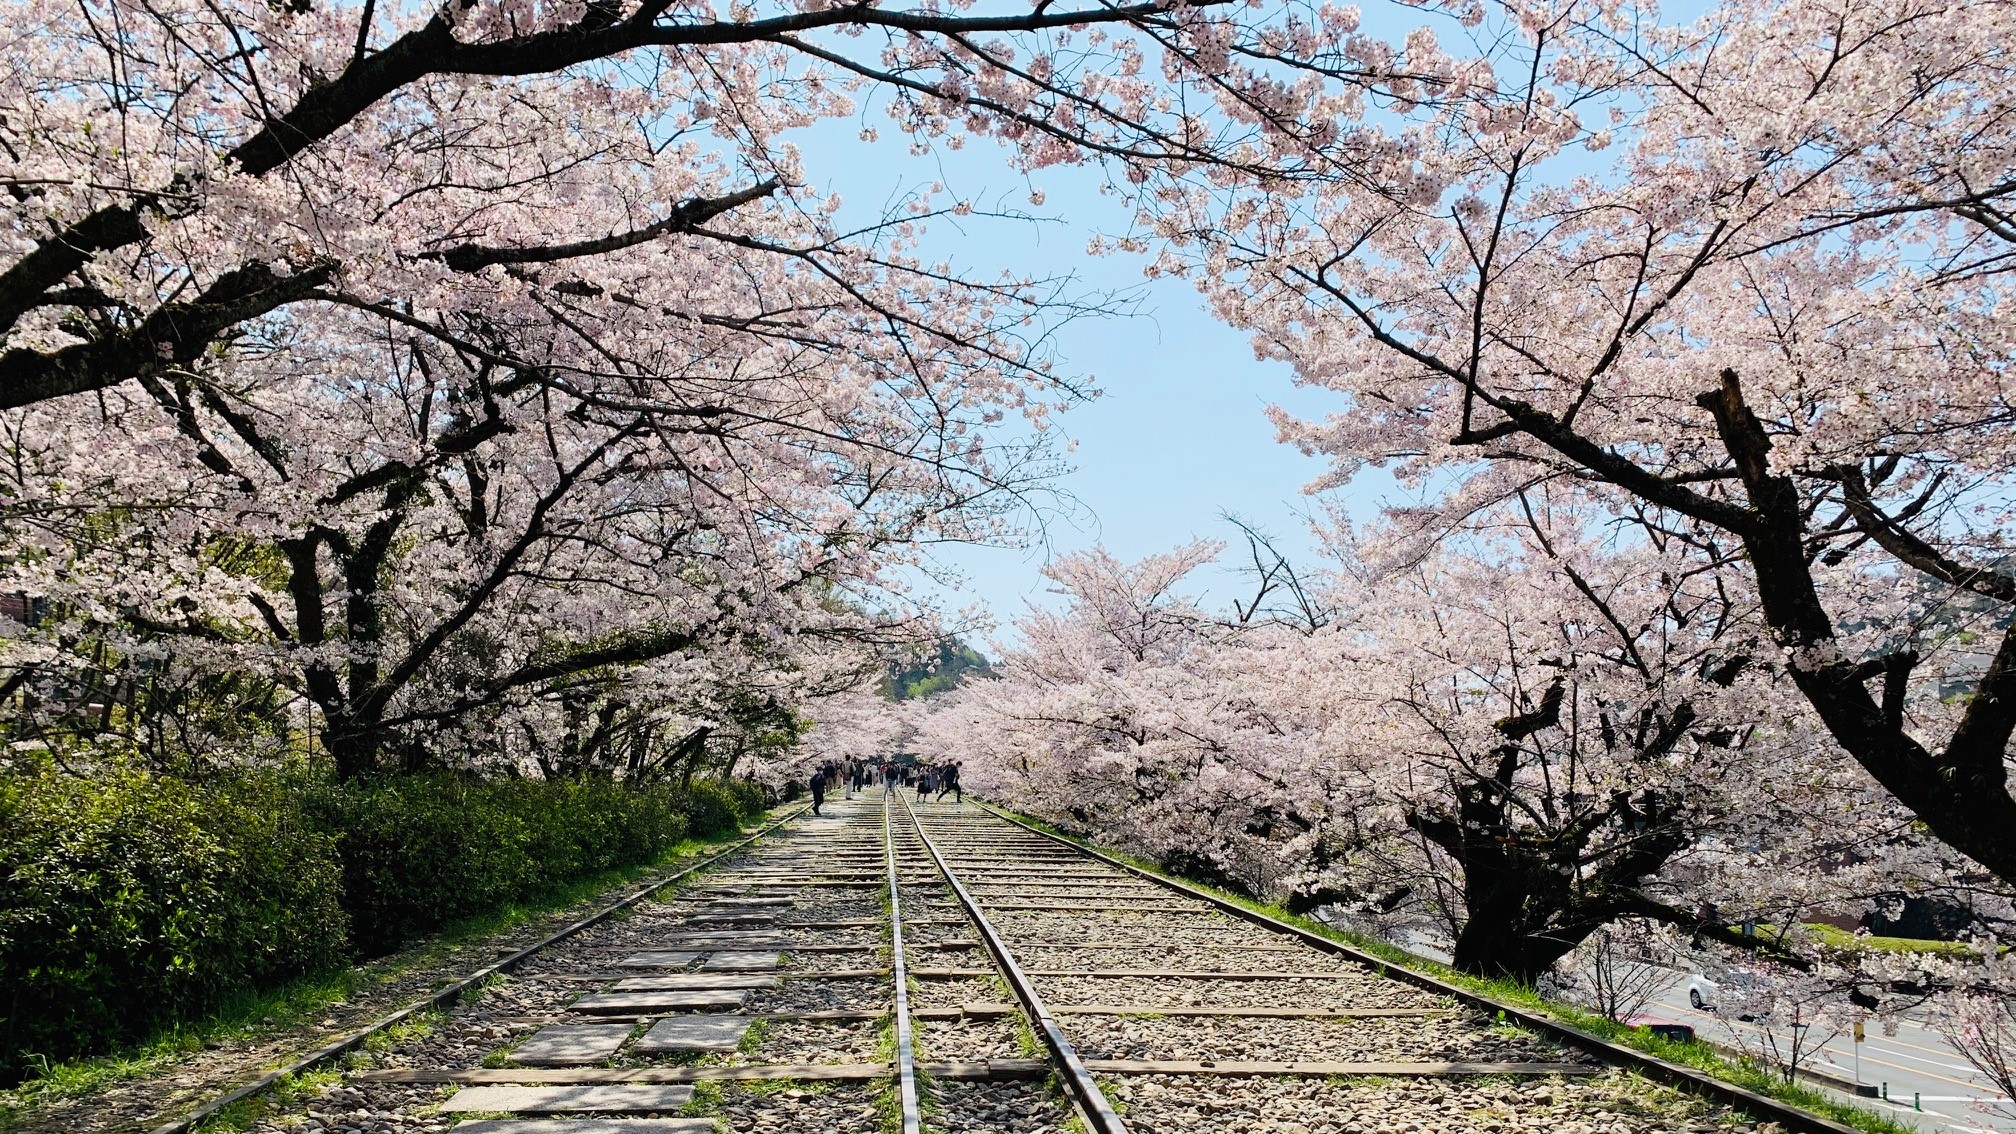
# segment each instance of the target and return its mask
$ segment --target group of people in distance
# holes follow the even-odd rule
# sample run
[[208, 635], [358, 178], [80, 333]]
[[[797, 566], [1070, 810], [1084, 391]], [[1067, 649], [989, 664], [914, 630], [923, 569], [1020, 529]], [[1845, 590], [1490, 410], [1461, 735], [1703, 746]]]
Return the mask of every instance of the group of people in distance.
[[821, 815], [825, 796], [837, 784], [844, 785], [847, 799], [852, 799], [855, 791], [864, 792], [877, 781], [884, 786], [885, 794], [900, 786], [915, 786], [920, 803], [934, 793], [940, 801], [946, 793], [953, 794], [956, 802], [964, 802], [960, 779], [960, 762], [952, 761], [942, 764], [903, 764], [884, 762], [879, 765], [861, 760], [850, 759], [843, 761], [826, 761], [814, 769], [810, 781], [814, 816]]

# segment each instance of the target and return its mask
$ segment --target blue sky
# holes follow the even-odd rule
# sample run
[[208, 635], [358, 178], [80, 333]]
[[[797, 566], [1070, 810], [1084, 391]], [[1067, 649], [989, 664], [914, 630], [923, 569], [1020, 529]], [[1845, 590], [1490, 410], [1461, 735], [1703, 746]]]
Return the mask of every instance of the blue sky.
[[[1125, 559], [1135, 559], [1199, 537], [1239, 540], [1224, 515], [1234, 513], [1270, 533], [1304, 572], [1313, 564], [1313, 545], [1304, 516], [1321, 508], [1301, 488], [1324, 471], [1324, 463], [1278, 443], [1264, 412], [1269, 403], [1310, 418], [1343, 408], [1336, 394], [1295, 387], [1288, 367], [1256, 361], [1244, 335], [1212, 320], [1189, 285], [1175, 279], [1144, 283], [1140, 256], [1089, 256], [1088, 236], [1126, 231], [1131, 217], [1095, 169], [1052, 169], [1027, 177], [1013, 169], [1003, 148], [984, 140], [918, 157], [878, 106], [870, 104], [855, 120], [828, 123], [797, 138], [812, 182], [844, 198], [843, 223], [870, 224], [907, 191], [936, 182], [977, 209], [1028, 210], [1045, 218], [1039, 222], [970, 219], [934, 226], [923, 251], [984, 278], [1004, 270], [1031, 275], [1072, 274], [1088, 288], [1138, 291], [1140, 315], [1068, 325], [1057, 338], [1060, 369], [1095, 376], [1105, 395], [1064, 415], [1061, 429], [1078, 443], [1071, 471], [1058, 486], [1081, 506], [1048, 522], [1044, 540], [1024, 550], [957, 548], [942, 557], [967, 578], [964, 590], [944, 595], [948, 608], [983, 603], [1003, 629], [1031, 602], [1052, 603], [1039, 569], [1051, 556], [1100, 544]], [[1475, 48], [1465, 38], [1499, 34], [1489, 26], [1472, 34], [1407, 2], [1373, 1], [1364, 10], [1363, 30], [1397, 40], [1427, 22], [1457, 51]], [[1362, 476], [1335, 498], [1356, 521], [1370, 518], [1397, 490], [1386, 477]], [[1236, 543], [1226, 552], [1227, 569], [1196, 578], [1207, 600], [1221, 604], [1250, 587], [1236, 569], [1243, 547]], [[1709, 6], [1702, 0], [1674, 0], [1662, 14], [1668, 22], [1693, 20]], [[1601, 177], [1608, 159], [1587, 154], [1579, 166], [1571, 154], [1560, 170]], [[1044, 206], [1027, 204], [1031, 188], [1044, 190]], [[862, 127], [877, 129], [879, 142], [860, 141]]]
[[[1144, 282], [1140, 256], [1093, 257], [1085, 251], [1088, 236], [1124, 230], [1129, 216], [1116, 199], [1100, 193], [1101, 173], [1091, 169], [1048, 170], [1026, 180], [991, 143], [915, 158], [877, 108], [858, 121], [799, 137], [810, 179], [844, 198], [842, 222], [867, 223], [904, 191], [942, 181], [950, 198], [971, 200], [976, 208], [1023, 209], [1047, 219], [1037, 222], [975, 218], [935, 224], [925, 250], [984, 278], [1001, 270], [1038, 275], [1072, 273], [1084, 288], [1137, 291], [1139, 315], [1069, 324], [1057, 338], [1060, 371], [1094, 375], [1104, 395], [1063, 415], [1061, 427], [1077, 444], [1072, 470], [1058, 485], [1080, 506], [1046, 521], [1044, 542], [1025, 549], [958, 548], [940, 556], [967, 578], [963, 590], [943, 595], [951, 608], [983, 603], [1004, 627], [1031, 601], [1049, 602], [1040, 568], [1051, 556], [1100, 543], [1127, 560], [1170, 548], [1194, 537], [1237, 538], [1222, 516], [1232, 512], [1268, 531], [1302, 564], [1311, 545], [1301, 515], [1313, 506], [1300, 490], [1324, 465], [1276, 442], [1263, 410], [1272, 402], [1312, 416], [1338, 405], [1333, 394], [1296, 388], [1285, 365], [1256, 362], [1244, 335], [1212, 320], [1187, 282]], [[1224, 602], [1244, 586], [1229, 570], [1198, 579], [1209, 598]], [[868, 145], [855, 136], [863, 125], [878, 127], [882, 140]], [[1031, 187], [1044, 189], [1044, 207], [1027, 204]], [[1357, 499], [1354, 510], [1377, 504]]]

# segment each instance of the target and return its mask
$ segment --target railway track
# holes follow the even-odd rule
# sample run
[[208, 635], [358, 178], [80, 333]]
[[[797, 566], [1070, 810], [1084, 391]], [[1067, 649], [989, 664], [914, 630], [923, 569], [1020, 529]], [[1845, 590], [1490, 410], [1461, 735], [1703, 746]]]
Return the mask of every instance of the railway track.
[[[692, 1134], [855, 1131], [1046, 1134], [1075, 1126], [1096, 1134], [1206, 1131], [1323, 1134], [1556, 1130], [1571, 1134], [1763, 1130], [1720, 1098], [1661, 1087], [1617, 1069], [1618, 1055], [1509, 1023], [1484, 1006], [1019, 825], [972, 804], [926, 803], [880, 795], [829, 803], [830, 818], [801, 818], [662, 896], [557, 942], [429, 1018], [362, 1044], [337, 1079], [259, 1119], [255, 1130], [301, 1134]], [[1759, 1099], [1748, 1111], [1796, 1130], [1844, 1130]]]

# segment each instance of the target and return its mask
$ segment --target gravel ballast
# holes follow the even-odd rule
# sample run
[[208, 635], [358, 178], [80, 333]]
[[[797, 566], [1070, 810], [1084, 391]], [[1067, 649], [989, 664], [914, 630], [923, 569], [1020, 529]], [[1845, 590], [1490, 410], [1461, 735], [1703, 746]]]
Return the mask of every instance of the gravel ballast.
[[1477, 1134], [1746, 1134], [1759, 1129], [1728, 1110], [1617, 1071], [1589, 1079], [1485, 1080], [1368, 1079], [1359, 1081], [1142, 1076], [1102, 1082], [1109, 1098], [1123, 1108], [1133, 1134]]

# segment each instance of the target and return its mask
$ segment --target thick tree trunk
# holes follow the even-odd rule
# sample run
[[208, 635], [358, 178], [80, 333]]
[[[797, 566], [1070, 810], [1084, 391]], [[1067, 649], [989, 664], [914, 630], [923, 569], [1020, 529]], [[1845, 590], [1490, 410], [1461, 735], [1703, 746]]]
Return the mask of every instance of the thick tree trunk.
[[1524, 844], [1517, 834], [1496, 827], [1483, 829], [1436, 824], [1422, 829], [1456, 860], [1463, 872], [1462, 886], [1466, 918], [1452, 949], [1452, 964], [1462, 972], [1530, 984], [1602, 923], [1573, 915], [1577, 904], [1568, 879], [1559, 872], [1545, 848]]
[[1604, 924], [1604, 920], [1573, 918], [1531, 925], [1517, 912], [1502, 917], [1498, 906], [1516, 903], [1519, 896], [1509, 888], [1485, 916], [1472, 913], [1452, 949], [1452, 965], [1459, 970], [1477, 976], [1509, 980], [1530, 987], [1556, 963]]
[[349, 782], [376, 774], [380, 769], [385, 738], [383, 728], [375, 721], [364, 721], [343, 713], [330, 713], [325, 710], [324, 746], [331, 755], [337, 779], [343, 782]]
[[1636, 883], [1659, 869], [1688, 842], [1679, 805], [1648, 794], [1636, 805], [1620, 792], [1604, 810], [1565, 819], [1559, 826], [1542, 829], [1519, 827], [1508, 819], [1505, 796], [1499, 783], [1481, 782], [1460, 791], [1457, 817], [1412, 815], [1408, 823], [1448, 854], [1461, 869], [1465, 919], [1452, 948], [1452, 964], [1462, 972], [1531, 984], [1597, 930], [1642, 905]]
[[[1734, 527], [1751, 561], [1766, 621], [1795, 658], [1789, 673], [1836, 741], [1942, 841], [1976, 860], [2004, 881], [2016, 882], [2016, 800], [2008, 788], [2006, 755], [2012, 729], [2016, 729], [2016, 627], [2007, 633], [1944, 751], [1932, 752], [1905, 731], [1901, 717], [1903, 687], [1899, 679], [1889, 712], [1865, 686], [1876, 675], [1857, 661], [1839, 656], [1832, 618], [1822, 600], [1812, 572], [1805, 505], [1792, 478], [1771, 468], [1768, 457], [1772, 444], [1761, 423], [1745, 403], [1736, 373], [1724, 370], [1720, 385], [1696, 400], [1714, 416], [1721, 439], [1741, 473], [1750, 502], [1750, 515]], [[1871, 534], [1890, 547], [1896, 537], [1870, 518]]]

